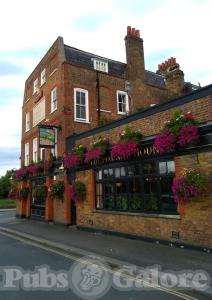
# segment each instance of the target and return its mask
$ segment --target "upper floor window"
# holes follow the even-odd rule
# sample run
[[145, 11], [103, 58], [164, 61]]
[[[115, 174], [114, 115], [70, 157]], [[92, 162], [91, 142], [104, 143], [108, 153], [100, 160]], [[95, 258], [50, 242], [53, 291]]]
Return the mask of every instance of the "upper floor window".
[[41, 85], [43, 85], [46, 81], [46, 69], [42, 69], [44, 70], [41, 72], [41, 77], [40, 82], [41, 80]]
[[38, 160], [38, 140], [39, 139], [35, 138], [33, 140], [33, 162], [37, 162]]
[[25, 146], [25, 161], [24, 162], [25, 166], [28, 166], [29, 164], [29, 143], [26, 143]]
[[45, 99], [41, 99], [43, 100], [40, 100], [38, 104], [33, 108], [33, 126], [35, 126], [41, 121], [45, 118]]
[[117, 110], [118, 114], [127, 114], [129, 111], [129, 107], [128, 94], [126, 92], [122, 91], [117, 91]]
[[74, 91], [74, 101], [75, 121], [88, 122], [89, 122], [89, 115], [88, 98], [88, 91], [83, 89], [75, 88]]
[[54, 112], [57, 108], [57, 88], [55, 87], [51, 92], [51, 112]]
[[95, 59], [93, 60], [94, 64], [94, 69], [95, 69], [99, 71], [106, 72], [108, 73], [108, 64], [109, 63], [98, 60]]
[[45, 160], [46, 158], [46, 148], [40, 148], [40, 160]]
[[30, 130], [30, 112], [27, 112], [25, 118], [25, 130], [26, 132]]
[[38, 87], [38, 79], [37, 77], [33, 84], [33, 93], [34, 95], [37, 91], [38, 93], [39, 88]]

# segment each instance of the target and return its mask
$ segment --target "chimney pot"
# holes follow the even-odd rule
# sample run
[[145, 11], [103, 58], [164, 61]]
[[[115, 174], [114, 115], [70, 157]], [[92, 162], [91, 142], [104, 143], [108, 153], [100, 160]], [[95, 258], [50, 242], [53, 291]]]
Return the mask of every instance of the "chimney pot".
[[134, 37], [135, 35], [135, 28], [132, 28], [132, 32], [131, 32]]
[[136, 30], [136, 35], [139, 39], [140, 35], [140, 31], [138, 30]]
[[131, 26], [127, 26], [127, 34], [131, 34]]

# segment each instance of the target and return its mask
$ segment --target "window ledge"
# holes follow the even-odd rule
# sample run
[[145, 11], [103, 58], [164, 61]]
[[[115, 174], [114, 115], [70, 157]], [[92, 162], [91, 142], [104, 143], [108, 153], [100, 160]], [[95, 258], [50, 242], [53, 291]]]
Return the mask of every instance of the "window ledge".
[[115, 211], [97, 210], [93, 210], [93, 213], [111, 214], [116, 215], [124, 215], [135, 216], [142, 217], [157, 218], [174, 219], [181, 219], [180, 215], [170, 215], [149, 213], [148, 214], [146, 213], [126, 212], [119, 211]]
[[90, 122], [85, 120], [81, 120], [75, 119], [74, 122], [84, 123], [89, 124], [90, 124]]

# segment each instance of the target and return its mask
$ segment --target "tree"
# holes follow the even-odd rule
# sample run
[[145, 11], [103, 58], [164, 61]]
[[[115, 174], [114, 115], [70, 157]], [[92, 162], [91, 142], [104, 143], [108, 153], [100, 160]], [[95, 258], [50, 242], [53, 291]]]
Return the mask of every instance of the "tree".
[[14, 174], [14, 170], [8, 170], [5, 175], [0, 177], [0, 199], [3, 198], [7, 198], [8, 196], [9, 190], [10, 192], [12, 181], [11, 183], [11, 178], [13, 175]]

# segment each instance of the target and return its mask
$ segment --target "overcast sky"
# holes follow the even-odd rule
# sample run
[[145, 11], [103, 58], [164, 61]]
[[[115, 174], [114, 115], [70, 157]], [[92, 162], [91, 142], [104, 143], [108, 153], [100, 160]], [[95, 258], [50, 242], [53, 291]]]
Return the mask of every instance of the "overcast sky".
[[145, 60], [146, 69], [156, 71], [157, 65], [172, 56], [176, 57], [178, 62], [185, 74], [185, 80], [203, 86], [212, 83], [212, 73], [211, 62], [212, 44], [211, 23], [212, 1], [208, 0], [98, 0], [79, 0], [75, 1], [67, 0], [54, 1], [44, 0], [31, 1], [27, 0], [3, 0], [1, 4], [0, 31], [0, 162], [0, 176], [5, 174], [7, 169], [18, 168], [19, 163], [21, 136], [21, 110], [24, 88], [24, 83], [26, 79], [58, 36], [62, 36], [68, 45], [119, 61], [125, 62], [125, 51], [124, 38], [126, 34], [126, 27], [130, 25], [140, 30], [141, 36], [144, 40]]

